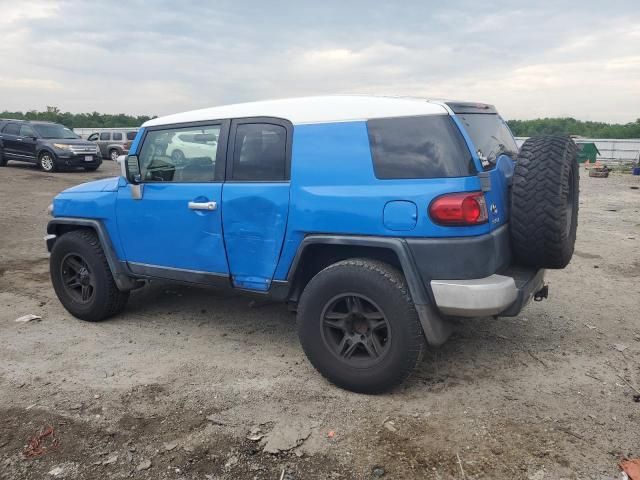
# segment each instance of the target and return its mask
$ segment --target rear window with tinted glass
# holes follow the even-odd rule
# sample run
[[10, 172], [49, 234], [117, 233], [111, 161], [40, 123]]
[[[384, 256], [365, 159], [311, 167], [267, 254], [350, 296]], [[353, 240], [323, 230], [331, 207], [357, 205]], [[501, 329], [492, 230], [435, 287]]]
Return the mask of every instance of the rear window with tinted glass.
[[128, 140], [134, 140], [136, 136], [137, 132], [133, 131], [129, 131], [131, 132], [126, 132], [127, 141]]
[[514, 158], [518, 151], [517, 145], [509, 129], [504, 121], [496, 114], [471, 114], [458, 114], [457, 116], [462, 123], [476, 149], [484, 168], [491, 168], [500, 154], [508, 154]]
[[469, 176], [476, 173], [471, 155], [459, 130], [448, 115], [422, 116], [374, 119], [367, 121], [369, 138], [376, 177], [380, 179], [414, 179]]

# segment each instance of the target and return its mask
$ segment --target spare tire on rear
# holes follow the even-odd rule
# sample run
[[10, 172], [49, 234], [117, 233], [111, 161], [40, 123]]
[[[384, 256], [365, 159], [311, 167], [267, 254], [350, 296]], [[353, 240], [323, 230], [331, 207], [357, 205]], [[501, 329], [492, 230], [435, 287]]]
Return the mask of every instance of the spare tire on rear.
[[520, 149], [517, 159], [513, 179], [511, 195], [511, 232], [512, 246], [516, 261], [520, 264], [539, 268], [562, 269], [569, 263], [573, 254], [577, 227], [579, 187], [579, 171], [577, 161], [577, 147], [571, 138], [563, 136], [540, 136], [527, 139]]

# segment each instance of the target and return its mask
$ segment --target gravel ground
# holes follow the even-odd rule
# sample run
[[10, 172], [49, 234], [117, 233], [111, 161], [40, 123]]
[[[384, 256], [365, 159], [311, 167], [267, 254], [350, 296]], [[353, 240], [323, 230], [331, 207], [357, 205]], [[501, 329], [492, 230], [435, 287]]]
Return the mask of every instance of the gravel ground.
[[[116, 166], [108, 161], [96, 173], [72, 172], [49, 174], [13, 163], [0, 172], [0, 478], [291, 479], [325, 478], [528, 479], [619, 478], [618, 463], [622, 457], [640, 457], [640, 403], [633, 401], [634, 389], [640, 389], [640, 189], [640, 177], [613, 175], [608, 179], [582, 178], [577, 251], [568, 269], [548, 272], [550, 299], [529, 305], [518, 318], [473, 320], [462, 323], [447, 344], [428, 353], [413, 378], [391, 394], [371, 396], [348, 393], [329, 384], [306, 361], [296, 338], [293, 315], [282, 305], [253, 303], [246, 298], [181, 286], [154, 283], [135, 293], [125, 313], [106, 322], [91, 324], [74, 319], [60, 306], [49, 283], [47, 253], [42, 239], [47, 221], [46, 208], [55, 192], [84, 181], [117, 174]], [[55, 432], [42, 440], [47, 450], [43, 454], [25, 458], [25, 445], [48, 425]], [[16, 324], [15, 319], [30, 312], [42, 316], [42, 320]]]

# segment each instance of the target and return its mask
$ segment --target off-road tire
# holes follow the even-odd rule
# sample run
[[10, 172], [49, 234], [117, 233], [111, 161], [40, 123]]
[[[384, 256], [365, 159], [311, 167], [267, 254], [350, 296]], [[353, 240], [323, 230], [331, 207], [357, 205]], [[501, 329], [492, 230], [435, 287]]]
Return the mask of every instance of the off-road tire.
[[[298, 335], [303, 349], [313, 366], [326, 378], [337, 386], [359, 393], [380, 393], [391, 389], [407, 379], [421, 360], [427, 345], [404, 276], [397, 269], [383, 262], [367, 259], [348, 259], [329, 266], [313, 277], [304, 290], [298, 305], [297, 320]], [[376, 365], [365, 368], [348, 365], [337, 357], [327, 346], [322, 337], [322, 315], [327, 304], [337, 295], [348, 293], [362, 295], [374, 300], [390, 324], [391, 331], [388, 351]]]
[[[58, 238], [52, 249], [50, 259], [50, 275], [54, 289], [59, 299], [67, 311], [77, 318], [92, 322], [104, 320], [121, 312], [124, 308], [129, 297], [129, 292], [120, 291], [115, 283], [105, 255], [97, 235], [92, 230], [82, 229], [69, 232]], [[68, 254], [77, 254], [84, 260], [95, 277], [95, 291], [93, 297], [88, 305], [84, 305], [74, 300], [67, 292], [63, 284], [62, 269], [62, 261]]]
[[116, 161], [120, 154], [118, 150], [116, 149], [111, 149], [109, 152], [109, 159], [115, 162]]
[[520, 264], [539, 268], [560, 269], [567, 266], [573, 254], [576, 236], [579, 202], [579, 170], [577, 160], [577, 147], [571, 138], [563, 136], [540, 136], [527, 139], [520, 149], [517, 159], [511, 193], [511, 218], [510, 222], [512, 246], [516, 261]]

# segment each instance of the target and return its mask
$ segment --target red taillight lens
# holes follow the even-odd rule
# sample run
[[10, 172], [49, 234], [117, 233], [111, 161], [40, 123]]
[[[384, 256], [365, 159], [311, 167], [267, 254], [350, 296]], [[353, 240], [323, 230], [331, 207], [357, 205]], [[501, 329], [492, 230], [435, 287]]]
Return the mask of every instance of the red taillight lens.
[[429, 214], [435, 223], [448, 226], [453, 225], [475, 225], [485, 223], [488, 219], [488, 214], [484, 195], [480, 192], [472, 192], [468, 193], [461, 193], [449, 194], [438, 197], [433, 201], [429, 207]]

